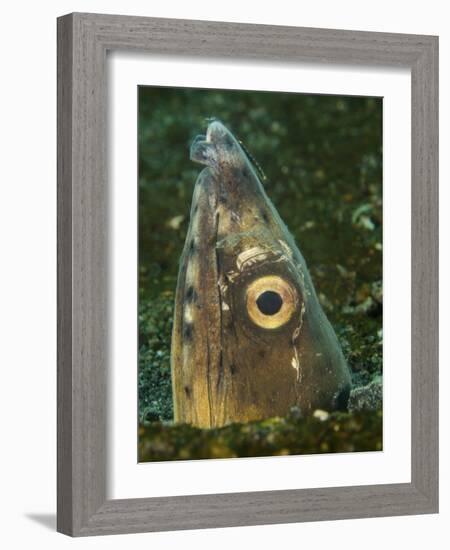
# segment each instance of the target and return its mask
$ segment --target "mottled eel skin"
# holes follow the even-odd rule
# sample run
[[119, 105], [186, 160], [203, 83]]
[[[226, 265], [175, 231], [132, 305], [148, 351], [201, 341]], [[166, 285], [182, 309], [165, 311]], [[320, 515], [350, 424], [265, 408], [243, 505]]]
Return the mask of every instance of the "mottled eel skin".
[[193, 195], [188, 233], [181, 259], [177, 286], [171, 357], [175, 421], [208, 428], [287, 414], [291, 406], [298, 406], [305, 415], [319, 408], [327, 410], [345, 409], [351, 387], [350, 373], [334, 331], [320, 305], [303, 257], [275, 208], [266, 194], [253, 165], [237, 140], [221, 122], [214, 120], [208, 126], [206, 136], [197, 136], [191, 147], [191, 159], [207, 166], [198, 176]]

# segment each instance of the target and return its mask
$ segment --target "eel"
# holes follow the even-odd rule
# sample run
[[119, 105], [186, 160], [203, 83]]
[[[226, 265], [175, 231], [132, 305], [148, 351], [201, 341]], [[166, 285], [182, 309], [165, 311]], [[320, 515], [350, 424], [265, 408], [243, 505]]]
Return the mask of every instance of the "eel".
[[190, 159], [205, 166], [199, 175], [194, 187], [189, 224], [178, 275], [171, 349], [171, 369], [175, 422], [188, 423], [201, 428], [213, 428], [236, 422], [245, 422], [289, 414], [291, 407], [298, 407], [305, 416], [317, 410], [346, 410], [351, 387], [351, 375], [335, 333], [319, 302], [304, 258], [263, 187], [257, 166], [234, 135], [217, 119], [208, 123], [206, 136], [197, 136], [191, 145]]

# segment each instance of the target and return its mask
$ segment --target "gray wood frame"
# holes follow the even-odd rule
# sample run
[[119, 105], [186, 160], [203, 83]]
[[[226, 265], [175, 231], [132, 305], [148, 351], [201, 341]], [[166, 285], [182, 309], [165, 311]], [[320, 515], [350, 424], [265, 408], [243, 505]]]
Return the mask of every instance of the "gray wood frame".
[[[336, 519], [433, 513], [438, 511], [438, 58], [438, 37], [427, 36], [133, 17], [75, 13], [58, 18], [58, 484], [57, 530], [74, 536], [326, 520]], [[108, 189], [106, 153], [106, 51], [124, 49], [161, 54], [263, 59], [284, 62], [304, 61], [337, 64], [354, 64], [408, 67], [412, 73], [412, 482], [399, 484], [119, 500], [106, 500], [106, 389], [108, 321], [107, 278], [108, 222]]]

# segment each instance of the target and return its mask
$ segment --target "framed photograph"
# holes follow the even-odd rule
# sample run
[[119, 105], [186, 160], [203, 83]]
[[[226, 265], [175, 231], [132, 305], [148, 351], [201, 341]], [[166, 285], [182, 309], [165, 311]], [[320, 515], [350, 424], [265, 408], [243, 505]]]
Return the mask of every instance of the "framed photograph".
[[[144, 461], [207, 458], [222, 458], [382, 450], [382, 223], [382, 98], [271, 92], [141, 86], [138, 91], [139, 165], [139, 460]], [[190, 160], [206, 167], [193, 179], [185, 139], [191, 134]], [[236, 137], [221, 119], [247, 130], [245, 141]], [[263, 169], [248, 148], [261, 150], [268, 167]], [[313, 263], [311, 274], [293, 236]], [[356, 414], [327, 417], [330, 413], [348, 411]], [[257, 128], [265, 128], [269, 135], [256, 137]], [[204, 112], [221, 116], [204, 121]], [[195, 137], [196, 127], [204, 128], [206, 134]], [[353, 370], [343, 355], [351, 357]], [[340, 333], [338, 338], [328, 316]], [[330, 435], [322, 434], [326, 425]]]
[[438, 193], [438, 37], [74, 13], [58, 19], [58, 531], [75, 536], [429, 513], [438, 512]]

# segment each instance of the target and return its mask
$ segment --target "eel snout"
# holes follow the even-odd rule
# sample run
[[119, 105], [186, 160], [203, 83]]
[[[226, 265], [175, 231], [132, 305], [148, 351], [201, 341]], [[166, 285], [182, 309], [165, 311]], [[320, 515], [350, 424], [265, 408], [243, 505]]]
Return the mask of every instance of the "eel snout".
[[215, 120], [208, 125], [206, 135], [198, 135], [194, 140], [190, 149], [190, 159], [201, 164], [208, 166], [215, 171], [226, 168], [227, 165], [231, 165], [242, 164], [242, 156], [240, 146], [233, 134], [220, 122]]

